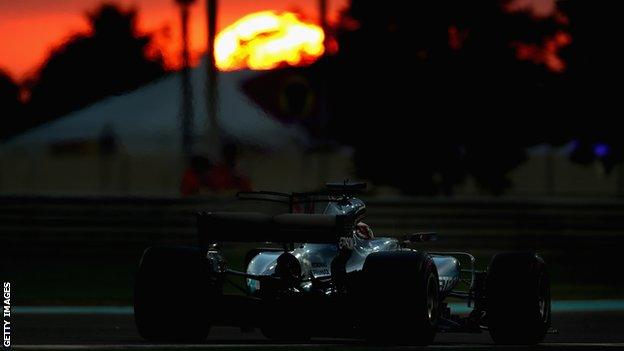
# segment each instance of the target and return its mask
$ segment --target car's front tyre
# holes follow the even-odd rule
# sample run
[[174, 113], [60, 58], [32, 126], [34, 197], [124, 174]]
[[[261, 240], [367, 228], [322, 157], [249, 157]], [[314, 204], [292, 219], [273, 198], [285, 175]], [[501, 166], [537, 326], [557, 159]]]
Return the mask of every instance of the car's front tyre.
[[511, 252], [498, 254], [494, 257], [487, 272], [486, 287], [486, 313], [489, 332], [494, 341], [498, 344], [532, 345], [542, 342], [550, 325], [551, 319], [550, 283], [545, 261], [534, 253], [526, 252]]

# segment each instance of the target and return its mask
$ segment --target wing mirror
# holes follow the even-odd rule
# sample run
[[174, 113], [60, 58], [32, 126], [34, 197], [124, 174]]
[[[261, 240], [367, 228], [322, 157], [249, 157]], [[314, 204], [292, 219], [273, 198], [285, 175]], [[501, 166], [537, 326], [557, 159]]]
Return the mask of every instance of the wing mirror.
[[437, 233], [433, 232], [421, 232], [419, 233], [415, 233], [406, 235], [404, 241], [408, 243], [417, 243], [430, 242], [437, 241]]

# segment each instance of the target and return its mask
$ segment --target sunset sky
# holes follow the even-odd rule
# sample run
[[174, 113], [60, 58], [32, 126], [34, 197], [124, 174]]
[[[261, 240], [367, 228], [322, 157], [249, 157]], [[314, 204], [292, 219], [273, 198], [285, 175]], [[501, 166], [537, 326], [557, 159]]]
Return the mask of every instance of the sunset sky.
[[[71, 36], [85, 31], [87, 27], [85, 13], [94, 10], [103, 0], [0, 0], [0, 69], [5, 70], [17, 80], [23, 80], [34, 74], [50, 50], [57, 46]], [[157, 31], [157, 45], [163, 48], [167, 58], [171, 61], [179, 47], [179, 19], [178, 10], [173, 0], [116, 0], [111, 2], [127, 7], [136, 7], [139, 11], [139, 30], [144, 31]], [[229, 0], [220, 2], [218, 27], [224, 27], [246, 14], [263, 10], [294, 10], [301, 13], [312, 21], [318, 21], [317, 0], [289, 0]], [[200, 0], [191, 10], [191, 43], [193, 52], [200, 53], [205, 46], [205, 9], [204, 0]], [[552, 7], [553, 0], [516, 0], [521, 5], [527, 4], [534, 5], [538, 12], [548, 12]], [[340, 10], [346, 6], [349, 0], [328, 0], [330, 21], [336, 19]]]

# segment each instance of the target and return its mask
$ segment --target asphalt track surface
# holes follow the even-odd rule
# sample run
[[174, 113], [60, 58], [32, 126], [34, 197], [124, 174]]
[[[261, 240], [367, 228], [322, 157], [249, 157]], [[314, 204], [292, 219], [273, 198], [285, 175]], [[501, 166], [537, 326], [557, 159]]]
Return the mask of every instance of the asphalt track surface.
[[[132, 313], [93, 313], [85, 310], [80, 313], [65, 313], [61, 310], [53, 313], [38, 314], [36, 310], [25, 313], [14, 313], [12, 317], [12, 341], [14, 349], [31, 350], [236, 350], [240, 349], [247, 350], [305, 350], [310, 349], [333, 350], [377, 350], [383, 347], [372, 346], [358, 340], [326, 339], [315, 339], [305, 344], [277, 344], [265, 338], [257, 331], [242, 333], [238, 328], [214, 327], [206, 343], [197, 345], [158, 345], [146, 343], [136, 333]], [[610, 311], [605, 309], [601, 311], [567, 311], [553, 314], [553, 325], [559, 330], [558, 334], [547, 335], [545, 342], [541, 345], [528, 348], [513, 346], [494, 346], [487, 332], [479, 334], [439, 334], [434, 344], [425, 349], [464, 350], [519, 349], [567, 350], [624, 349], [624, 310]], [[390, 347], [387, 349], [420, 349], [417, 347]], [[166, 317], [166, 308], [163, 312]]]

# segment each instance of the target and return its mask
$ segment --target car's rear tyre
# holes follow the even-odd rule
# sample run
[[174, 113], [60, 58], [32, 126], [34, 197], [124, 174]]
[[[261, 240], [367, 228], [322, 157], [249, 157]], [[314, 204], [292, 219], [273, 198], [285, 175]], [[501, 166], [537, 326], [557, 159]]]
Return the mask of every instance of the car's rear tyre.
[[486, 312], [488, 328], [491, 336], [497, 344], [531, 345], [539, 343], [543, 340], [551, 322], [550, 283], [545, 261], [534, 253], [526, 252], [511, 252], [498, 254], [494, 257], [488, 270], [486, 284], [486, 295], [487, 303]]
[[432, 343], [438, 328], [440, 305], [438, 272], [432, 259], [427, 253], [408, 251], [389, 251], [370, 254], [366, 259], [362, 272], [362, 283], [360, 287], [362, 298], [360, 303], [366, 304], [360, 307], [364, 312], [361, 319], [364, 336], [373, 343], [395, 344], [427, 345]]
[[210, 275], [209, 263], [206, 258], [205, 251], [194, 247], [151, 247], [146, 249], [142, 257], [135, 283], [134, 306], [135, 322], [139, 333], [145, 340], [160, 342], [170, 341], [179, 342], [200, 342], [206, 339], [210, 329], [209, 313], [210, 307], [221, 294], [220, 287], [209, 279]]

